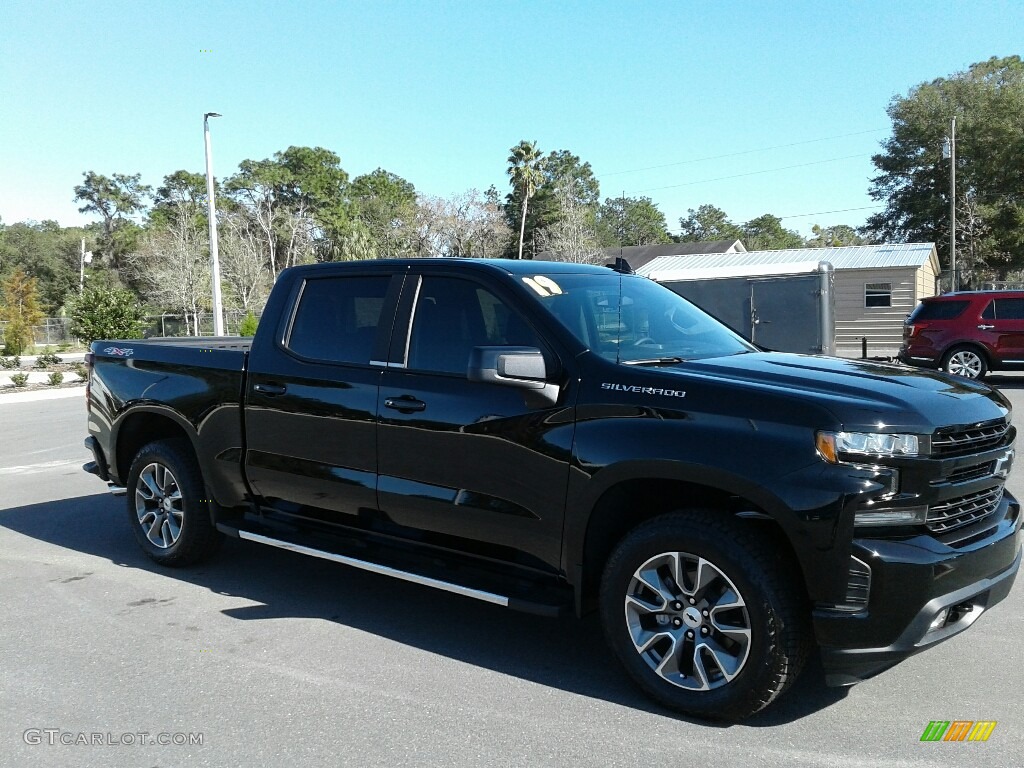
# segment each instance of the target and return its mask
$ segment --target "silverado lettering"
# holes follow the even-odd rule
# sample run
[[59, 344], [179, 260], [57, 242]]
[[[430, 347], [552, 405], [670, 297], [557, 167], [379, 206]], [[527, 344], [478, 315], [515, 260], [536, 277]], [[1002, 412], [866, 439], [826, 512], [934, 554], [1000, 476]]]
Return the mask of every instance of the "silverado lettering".
[[606, 382], [601, 384], [601, 389], [636, 393], [677, 397], [681, 398], [686, 396], [686, 391], [649, 387], [645, 387], [634, 385], [626, 385]]

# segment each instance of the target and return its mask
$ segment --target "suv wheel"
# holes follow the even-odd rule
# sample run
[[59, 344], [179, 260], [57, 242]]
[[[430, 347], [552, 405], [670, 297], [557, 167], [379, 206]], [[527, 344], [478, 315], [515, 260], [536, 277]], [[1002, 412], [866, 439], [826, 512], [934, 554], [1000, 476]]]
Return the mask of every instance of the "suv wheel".
[[740, 720], [764, 708], [792, 683], [802, 667], [811, 645], [803, 590], [789, 565], [772, 549], [753, 537], [750, 530], [710, 511], [696, 510], [661, 516], [640, 525], [621, 542], [607, 562], [601, 586], [600, 609], [607, 641], [634, 681], [651, 696], [668, 707], [700, 717]]
[[982, 379], [987, 372], [988, 368], [983, 354], [973, 347], [965, 346], [959, 346], [952, 349], [943, 357], [942, 368], [947, 373], [971, 379]]
[[183, 439], [153, 442], [143, 447], [134, 458], [128, 478], [127, 512], [134, 533], [141, 547], [151, 559], [163, 565], [172, 566], [188, 565], [206, 559], [216, 551], [223, 539], [211, 520], [208, 500], [200, 470], [190, 445]]

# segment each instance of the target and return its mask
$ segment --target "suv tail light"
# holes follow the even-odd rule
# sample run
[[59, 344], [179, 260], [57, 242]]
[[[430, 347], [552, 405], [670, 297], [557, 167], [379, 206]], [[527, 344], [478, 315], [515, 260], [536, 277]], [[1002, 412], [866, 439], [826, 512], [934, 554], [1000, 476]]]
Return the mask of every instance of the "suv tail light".
[[928, 327], [927, 324], [919, 323], [907, 324], [904, 327], [904, 333], [903, 335], [906, 340], [914, 337], [920, 333], [920, 331]]

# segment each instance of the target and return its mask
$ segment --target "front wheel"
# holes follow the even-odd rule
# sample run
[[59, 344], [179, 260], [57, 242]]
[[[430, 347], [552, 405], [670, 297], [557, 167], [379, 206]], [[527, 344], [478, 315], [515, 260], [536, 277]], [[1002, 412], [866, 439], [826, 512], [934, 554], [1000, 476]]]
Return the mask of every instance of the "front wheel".
[[129, 472], [127, 494], [127, 514], [134, 533], [141, 547], [151, 559], [163, 565], [176, 566], [192, 564], [208, 558], [219, 547], [222, 537], [213, 524], [200, 470], [190, 445], [185, 440], [162, 440], [145, 445], [135, 457]]
[[695, 510], [662, 516], [642, 524], [627, 535], [608, 560], [601, 585], [600, 608], [607, 641], [631, 677], [646, 693], [666, 706], [699, 717], [740, 720], [768, 706], [798, 675], [811, 647], [804, 593], [790, 566], [775, 550], [754, 538], [752, 531], [710, 511]]
[[971, 347], [962, 346], [954, 348], [947, 353], [943, 359], [942, 367], [945, 372], [971, 379], [982, 379], [987, 372], [987, 365], [984, 355], [976, 349]]

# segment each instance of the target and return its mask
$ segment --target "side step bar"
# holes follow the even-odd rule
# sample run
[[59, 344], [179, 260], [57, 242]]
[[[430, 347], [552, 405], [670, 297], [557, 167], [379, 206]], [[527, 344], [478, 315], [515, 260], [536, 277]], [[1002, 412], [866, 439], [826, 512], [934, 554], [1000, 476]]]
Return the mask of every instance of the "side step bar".
[[241, 528], [231, 524], [217, 523], [217, 529], [227, 535], [326, 560], [468, 597], [497, 605], [542, 615], [555, 616], [561, 613], [558, 607], [534, 602], [475, 588], [401, 569], [284, 540]]
[[376, 573], [466, 596], [505, 607], [509, 606], [510, 598], [481, 590], [475, 589], [383, 565], [293, 543], [244, 530], [237, 529], [238, 538], [254, 541], [287, 550], [340, 563]]

